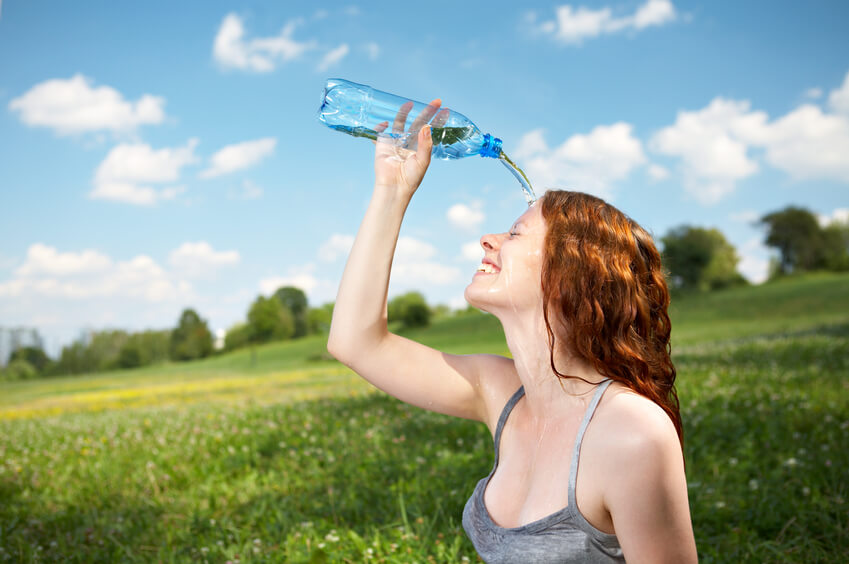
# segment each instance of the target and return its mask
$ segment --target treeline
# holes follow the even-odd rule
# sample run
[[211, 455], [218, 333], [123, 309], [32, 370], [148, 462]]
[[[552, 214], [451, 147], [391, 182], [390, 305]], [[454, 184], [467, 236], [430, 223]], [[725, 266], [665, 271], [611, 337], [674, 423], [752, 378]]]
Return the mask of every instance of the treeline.
[[[306, 295], [298, 287], [280, 287], [271, 297], [258, 296], [249, 307], [245, 320], [229, 328], [222, 343], [216, 344], [206, 321], [193, 309], [183, 310], [174, 329], [133, 332], [110, 330], [95, 332], [63, 348], [59, 358], [53, 360], [39, 347], [22, 347], [13, 352], [6, 367], [0, 371], [0, 380], [13, 380], [133, 368], [169, 361], [181, 362], [204, 358], [216, 353], [276, 341], [301, 338], [313, 334], [324, 334], [329, 330], [334, 304], [330, 303], [314, 308], [309, 307]], [[849, 222], [833, 222], [822, 227], [815, 214], [803, 208], [790, 207], [762, 216], [757, 222], [765, 231], [765, 244], [779, 253], [770, 266], [770, 279], [818, 270], [849, 271]], [[748, 283], [737, 269], [740, 258], [736, 250], [718, 229], [683, 225], [670, 230], [660, 239], [664, 263], [671, 290], [682, 292], [704, 292]], [[447, 306], [429, 306], [421, 293], [411, 292], [393, 298], [388, 305], [389, 322], [395, 330], [427, 326], [433, 317], [454, 314]]]
[[[833, 221], [824, 226], [820, 224], [816, 215], [807, 209], [792, 206], [764, 215], [755, 223], [765, 230], [765, 245], [776, 250], [779, 254], [769, 265], [769, 280], [814, 271], [849, 271], [849, 222]], [[736, 250], [718, 229], [684, 225], [670, 230], [661, 238], [663, 259], [670, 285], [675, 291], [708, 291], [748, 283], [736, 269], [740, 259]]]

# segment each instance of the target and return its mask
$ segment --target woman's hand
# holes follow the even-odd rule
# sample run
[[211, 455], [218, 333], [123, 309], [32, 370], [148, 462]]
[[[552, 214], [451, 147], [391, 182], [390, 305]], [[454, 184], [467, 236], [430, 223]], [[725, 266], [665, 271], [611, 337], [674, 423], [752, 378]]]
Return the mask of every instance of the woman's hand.
[[412, 123], [404, 136], [407, 118], [413, 106], [412, 101], [402, 105], [392, 125], [392, 135], [381, 135], [389, 126], [388, 121], [377, 126], [378, 137], [375, 154], [375, 188], [391, 190], [410, 199], [422, 181], [431, 159], [432, 146], [431, 127], [441, 127], [448, 118], [449, 110], [440, 110], [441, 100], [437, 99], [430, 103]]

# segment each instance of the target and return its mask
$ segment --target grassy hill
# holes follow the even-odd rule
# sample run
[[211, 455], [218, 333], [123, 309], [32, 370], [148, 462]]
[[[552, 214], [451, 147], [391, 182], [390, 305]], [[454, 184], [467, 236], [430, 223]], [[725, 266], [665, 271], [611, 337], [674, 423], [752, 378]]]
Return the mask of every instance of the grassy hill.
[[[198, 362], [58, 379], [0, 384], [0, 561], [339, 562], [459, 562], [478, 558], [458, 525], [463, 504], [477, 480], [491, 468], [492, 441], [483, 425], [427, 413], [371, 391], [371, 387], [326, 355], [323, 339], [316, 337], [227, 354]], [[673, 303], [673, 353], [684, 422], [688, 485], [694, 527], [701, 562], [849, 562], [849, 325], [849, 275], [816, 275], [709, 294], [677, 297]], [[442, 319], [407, 336], [449, 352], [507, 352], [497, 320], [487, 314]]]

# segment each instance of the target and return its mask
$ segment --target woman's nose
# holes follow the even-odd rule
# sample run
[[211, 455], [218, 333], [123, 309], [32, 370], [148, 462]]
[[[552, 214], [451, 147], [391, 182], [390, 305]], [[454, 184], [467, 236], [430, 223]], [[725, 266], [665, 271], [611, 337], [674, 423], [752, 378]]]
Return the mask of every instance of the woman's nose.
[[487, 234], [482, 236], [480, 240], [481, 247], [486, 251], [497, 250], [498, 240], [495, 234]]

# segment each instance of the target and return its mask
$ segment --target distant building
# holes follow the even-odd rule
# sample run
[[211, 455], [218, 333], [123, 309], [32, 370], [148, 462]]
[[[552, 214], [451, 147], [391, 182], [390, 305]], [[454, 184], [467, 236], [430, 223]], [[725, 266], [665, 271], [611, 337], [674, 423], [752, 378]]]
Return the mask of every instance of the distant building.
[[6, 366], [12, 353], [20, 348], [29, 347], [44, 348], [44, 341], [36, 329], [24, 327], [16, 327], [12, 328], [0, 327], [0, 366]]

